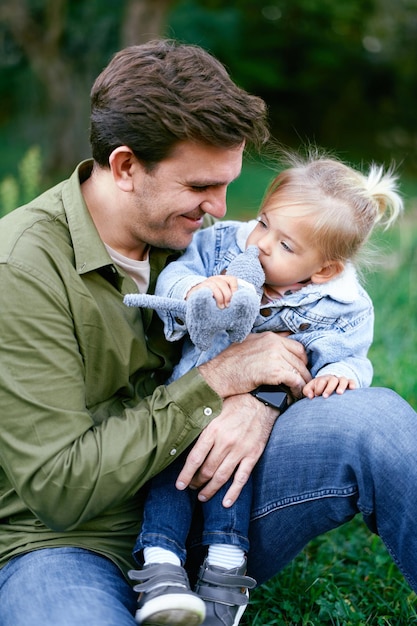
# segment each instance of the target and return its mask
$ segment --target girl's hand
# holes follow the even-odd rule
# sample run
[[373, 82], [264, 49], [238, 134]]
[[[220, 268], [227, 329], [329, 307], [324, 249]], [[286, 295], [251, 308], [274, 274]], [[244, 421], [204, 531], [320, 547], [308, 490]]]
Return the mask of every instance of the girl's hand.
[[303, 391], [304, 396], [311, 399], [318, 395], [327, 398], [334, 392], [341, 395], [348, 389], [355, 389], [356, 385], [355, 381], [342, 376], [340, 377], [333, 375], [322, 375], [313, 379], [304, 386]]
[[186, 296], [186, 300], [194, 292], [202, 288], [208, 288], [212, 291], [214, 299], [216, 300], [217, 305], [221, 310], [229, 306], [234, 292], [238, 289], [238, 281], [234, 276], [224, 275], [216, 275], [208, 278], [190, 289]]

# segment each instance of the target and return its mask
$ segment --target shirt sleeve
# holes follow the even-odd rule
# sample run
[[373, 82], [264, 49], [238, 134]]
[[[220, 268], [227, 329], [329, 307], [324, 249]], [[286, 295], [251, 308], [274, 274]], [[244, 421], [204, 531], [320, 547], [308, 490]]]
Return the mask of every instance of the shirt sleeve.
[[[151, 395], [141, 399], [133, 378], [115, 392], [92, 404], [87, 398], [101, 383], [102, 370], [87, 361], [94, 352], [96, 360], [115, 364], [106, 368], [110, 387], [118, 369], [132, 358], [122, 336], [117, 336], [110, 355], [107, 343], [85, 346], [84, 326], [92, 323], [90, 312], [85, 304], [85, 315], [73, 316], [72, 306], [83, 307], [83, 293], [59, 293], [49, 275], [23, 267], [12, 267], [0, 264], [1, 293], [0, 356], [0, 403], [1, 409], [0, 455], [3, 471], [24, 507], [28, 508], [47, 526], [55, 530], [68, 530], [131, 498], [143, 484], [189, 445], [221, 409], [222, 402], [196, 370], [167, 386], [158, 386]], [[90, 389], [86, 387], [87, 370], [90, 378]], [[114, 333], [118, 330], [115, 318]]]
[[302, 342], [306, 349], [311, 373], [313, 377], [332, 374], [339, 377], [343, 376], [354, 380], [358, 387], [367, 387], [371, 385], [373, 374], [373, 367], [367, 355], [372, 342], [373, 334], [374, 317], [372, 305], [359, 312], [355, 322], [343, 328], [329, 328], [327, 332], [323, 330], [314, 331], [305, 334], [295, 334], [293, 338]]

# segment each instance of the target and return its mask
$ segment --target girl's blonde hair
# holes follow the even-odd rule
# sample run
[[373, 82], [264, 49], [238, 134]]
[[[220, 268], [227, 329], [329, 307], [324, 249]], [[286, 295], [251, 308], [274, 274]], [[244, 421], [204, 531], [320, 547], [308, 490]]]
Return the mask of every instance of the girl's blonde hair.
[[262, 202], [261, 211], [266, 212], [282, 207], [300, 206], [300, 215], [315, 215], [315, 220], [311, 239], [322, 251], [326, 261], [339, 260], [343, 262], [355, 258], [369, 237], [375, 225], [379, 223], [387, 228], [392, 225], [403, 210], [403, 201], [398, 191], [397, 178], [392, 167], [386, 170], [380, 165], [371, 163], [367, 175], [347, 165], [334, 156], [330, 156], [316, 148], [310, 148], [305, 155], [300, 153], [287, 151], [283, 154], [287, 167], [271, 183]]

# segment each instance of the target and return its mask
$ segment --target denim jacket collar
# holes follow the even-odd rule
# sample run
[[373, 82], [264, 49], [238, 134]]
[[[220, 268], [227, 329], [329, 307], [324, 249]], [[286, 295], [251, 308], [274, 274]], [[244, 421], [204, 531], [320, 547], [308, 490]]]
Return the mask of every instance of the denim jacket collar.
[[359, 296], [359, 285], [355, 269], [351, 263], [347, 263], [344, 271], [334, 278], [327, 282], [322, 284], [308, 284], [296, 293], [300, 301], [309, 301], [324, 297], [328, 297], [336, 301], [343, 303], [353, 303]]

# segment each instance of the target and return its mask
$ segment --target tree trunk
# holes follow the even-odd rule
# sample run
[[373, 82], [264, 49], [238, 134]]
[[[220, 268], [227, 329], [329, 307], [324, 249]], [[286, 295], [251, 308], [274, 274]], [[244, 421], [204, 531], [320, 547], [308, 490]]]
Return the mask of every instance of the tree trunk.
[[37, 125], [37, 135], [47, 142], [47, 148], [43, 147], [46, 171], [68, 171], [81, 158], [88, 156], [89, 152], [88, 141], [85, 130], [88, 117], [88, 92], [81, 95], [82, 77], [76, 74], [69, 59], [65, 55], [61, 46], [65, 24], [67, 0], [48, 0], [45, 4], [44, 19], [42, 25], [32, 17], [30, 4], [25, 0], [2, 0], [0, 18], [7, 26], [26, 57], [34, 74], [43, 86], [46, 94], [46, 106], [41, 120], [28, 120]]
[[175, 0], [128, 0], [126, 6], [125, 15], [122, 27], [121, 38], [122, 47], [144, 43], [152, 39], [165, 35], [166, 19], [169, 9], [175, 4]]
[[[38, 136], [45, 162], [46, 170], [55, 174], [68, 173], [78, 161], [89, 156], [90, 152], [88, 139], [89, 107], [89, 94], [92, 80], [90, 75], [91, 69], [88, 64], [81, 67], [73, 62], [66, 53], [63, 40], [72, 34], [67, 30], [67, 16], [68, 0], [44, 0], [41, 19], [34, 17], [33, 4], [30, 0], [0, 0], [0, 21], [5, 24], [25, 56], [34, 74], [43, 86], [45, 93], [45, 105], [40, 118], [33, 115], [29, 92], [26, 106], [25, 121], [32, 137]], [[165, 19], [169, 8], [174, 4], [176, 0], [127, 0], [123, 20], [120, 26], [121, 47], [141, 43], [153, 38], [162, 36], [165, 28]]]

